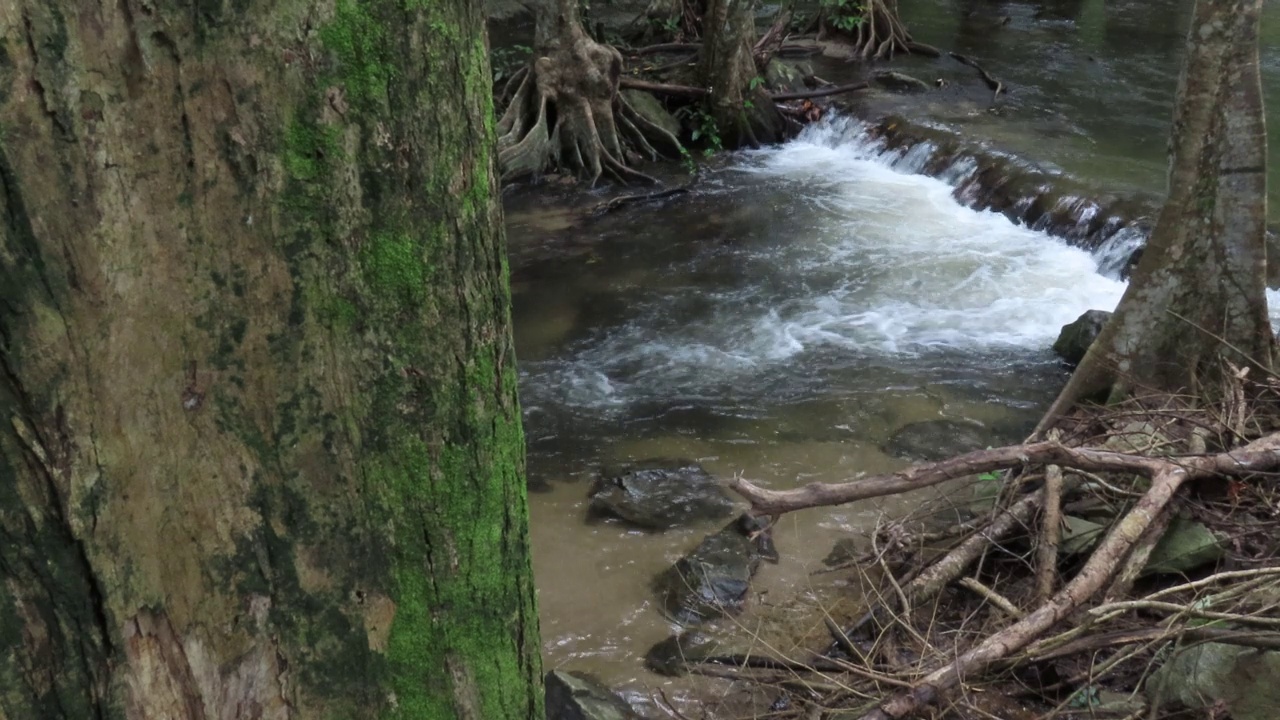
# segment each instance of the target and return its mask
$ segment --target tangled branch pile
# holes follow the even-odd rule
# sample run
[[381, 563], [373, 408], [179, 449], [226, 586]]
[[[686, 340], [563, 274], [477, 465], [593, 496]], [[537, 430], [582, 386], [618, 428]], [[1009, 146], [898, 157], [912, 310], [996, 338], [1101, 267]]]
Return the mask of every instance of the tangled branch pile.
[[[757, 681], [777, 682], [800, 718], [803, 707], [846, 708], [840, 718], [899, 720], [943, 707], [942, 717], [1010, 717], [1015, 711], [998, 705], [1016, 695], [1019, 708], [1038, 707], [1038, 717], [1098, 717], [1097, 696], [1103, 690], [1126, 693], [1127, 710], [1111, 716], [1159, 717], [1140, 692], [1157, 656], [1192, 642], [1280, 650], [1280, 495], [1274, 479], [1280, 464], [1275, 382], [1245, 386], [1245, 372], [1229, 375], [1216, 407], [1195, 407], [1190, 399], [1165, 396], [1131, 401], [1102, 415], [1078, 414], [1060, 424], [1049, 440], [980, 451], [888, 475], [774, 492], [737, 477], [730, 484], [759, 514], [774, 517], [800, 509], [836, 504], [1004, 473], [995, 507], [943, 530], [929, 532], [916, 517], [879, 528], [870, 551], [847, 565], [875, 587], [864, 616], [847, 626], [828, 621], [833, 643], [807, 660], [776, 660], [736, 671]], [[1203, 527], [1220, 555], [1171, 571], [1160, 567], [1171, 528]], [[985, 687], [1001, 687], [1001, 693], [971, 692]]]

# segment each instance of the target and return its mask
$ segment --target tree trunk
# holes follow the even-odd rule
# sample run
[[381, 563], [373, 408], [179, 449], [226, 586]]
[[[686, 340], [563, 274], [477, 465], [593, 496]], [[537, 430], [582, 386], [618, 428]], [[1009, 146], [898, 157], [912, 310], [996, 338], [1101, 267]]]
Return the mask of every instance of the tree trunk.
[[632, 168], [632, 154], [641, 153], [654, 161], [661, 155], [678, 156], [681, 148], [678, 138], [639, 115], [618, 93], [623, 61], [617, 48], [591, 40], [581, 24], [578, 0], [540, 0], [536, 6], [534, 59], [498, 123], [500, 158], [503, 180], [539, 175], [549, 169], [561, 169], [594, 183], [605, 173], [619, 181], [640, 180], [656, 182], [653, 178]]
[[509, 296], [492, 151], [490, 79], [480, 8], [466, 0], [232, 2], [8, 0], [0, 6], [0, 611], [0, 718], [26, 719], [542, 718], [538, 635], [528, 550], [522, 440], [508, 312]]
[[1122, 396], [1141, 386], [1173, 391], [1204, 386], [1218, 369], [1220, 356], [1239, 365], [1272, 366], [1273, 339], [1265, 298], [1266, 140], [1259, 71], [1258, 32], [1262, 0], [1198, 0], [1187, 42], [1187, 60], [1178, 91], [1172, 138], [1168, 197], [1123, 300], [1043, 423], [1051, 422], [1079, 398], [1098, 395]]
[[782, 119], [762, 82], [752, 82], [759, 76], [753, 54], [756, 33], [753, 0], [708, 0], [707, 11], [703, 21], [704, 39], [700, 62], [700, 74], [710, 91], [707, 106], [725, 147], [755, 146], [780, 140], [784, 131]]

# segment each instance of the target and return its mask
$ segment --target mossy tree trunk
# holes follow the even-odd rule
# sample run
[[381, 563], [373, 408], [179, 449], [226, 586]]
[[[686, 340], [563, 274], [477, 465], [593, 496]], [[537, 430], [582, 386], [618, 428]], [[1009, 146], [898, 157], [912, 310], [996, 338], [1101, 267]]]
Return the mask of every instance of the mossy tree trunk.
[[780, 140], [785, 130], [782, 118], [766, 91], [753, 53], [756, 39], [754, 0], [708, 0], [706, 13], [703, 19], [703, 43], [700, 59], [700, 74], [710, 93], [706, 101], [708, 110], [726, 147], [756, 146]]
[[537, 626], [528, 553], [522, 438], [509, 325], [509, 297], [492, 149], [494, 137], [482, 11], [467, 0], [291, 0], [279, 2], [140, 0], [9, 0], [0, 7], [0, 719], [404, 718], [541, 719]]
[[1262, 0], [1197, 0], [1187, 43], [1187, 59], [1178, 90], [1172, 134], [1168, 197], [1122, 301], [1045, 420], [1050, 420], [1082, 396], [1124, 396], [1140, 386], [1170, 391], [1211, 387], [1223, 357], [1240, 366], [1272, 368], [1274, 343], [1265, 297], [1266, 139], [1259, 70], [1258, 33]]

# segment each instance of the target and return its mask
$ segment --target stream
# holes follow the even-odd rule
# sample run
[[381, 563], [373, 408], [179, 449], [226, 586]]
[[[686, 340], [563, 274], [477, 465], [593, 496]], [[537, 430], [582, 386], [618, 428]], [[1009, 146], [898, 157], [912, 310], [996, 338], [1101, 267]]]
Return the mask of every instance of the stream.
[[[1124, 291], [1111, 243], [1091, 253], [988, 212], [975, 212], [955, 202], [948, 179], [917, 176], [902, 155], [881, 152], [856, 119], [833, 114], [782, 146], [734, 154], [707, 165], [693, 193], [588, 219], [542, 191], [516, 191], [507, 200], [515, 328], [527, 438], [534, 567], [538, 587], [545, 666], [591, 671], [610, 683], [638, 689], [668, 682], [642, 667], [645, 650], [677, 629], [656, 608], [649, 581], [721, 524], [651, 534], [586, 520], [587, 490], [599, 467], [658, 457], [694, 459], [717, 476], [738, 473], [775, 489], [894, 470], [907, 464], [883, 449], [895, 432], [913, 423], [946, 419], [981, 425], [994, 443], [1020, 440], [1068, 377], [1049, 349], [1060, 328], [1090, 308], [1112, 309]], [[1012, 90], [995, 110], [965, 103], [904, 101], [901, 110], [1114, 193], [1157, 194], [1162, 190], [1166, 138], [1190, 0], [1138, 0], [1023, 3], [901, 0], [902, 15], [920, 40], [978, 55]], [[871, 530], [882, 513], [905, 513], [921, 503], [918, 495], [788, 514], [774, 531], [782, 563], [764, 566], [752, 589], [767, 602], [802, 594], [836, 540]], [[1264, 67], [1272, 114], [1280, 119], [1280, 5], [1269, 4], [1264, 21]], [[894, 67], [923, 75], [936, 67], [911, 59]], [[1272, 218], [1279, 203], [1273, 153]], [[998, 23], [1000, 38], [992, 40], [982, 21]]]

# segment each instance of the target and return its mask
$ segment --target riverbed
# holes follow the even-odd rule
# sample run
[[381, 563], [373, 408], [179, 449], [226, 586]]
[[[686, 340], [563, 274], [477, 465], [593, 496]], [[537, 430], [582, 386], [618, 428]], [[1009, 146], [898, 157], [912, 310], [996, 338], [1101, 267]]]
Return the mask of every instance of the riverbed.
[[[833, 115], [784, 145], [725, 156], [707, 166], [691, 194], [591, 218], [538, 192], [516, 191], [507, 203], [516, 338], [529, 456], [533, 547], [546, 666], [588, 670], [613, 683], [640, 689], [665, 682], [642, 668], [643, 652], [676, 629], [657, 611], [648, 582], [716, 526], [649, 534], [585, 520], [588, 483], [600, 467], [657, 457], [689, 458], [721, 476], [737, 473], [775, 488], [894, 470], [906, 464], [883, 449], [896, 430], [915, 423], [946, 419], [982, 425], [994, 442], [1018, 439], [1057, 393], [1067, 373], [1048, 350], [1060, 327], [1090, 308], [1112, 309], [1125, 286], [1100, 255], [957, 203], [946, 180], [913, 175], [882, 153], [854, 118]], [[979, 57], [1011, 90], [996, 103], [910, 101], [902, 110], [1110, 193], [1159, 194], [1163, 182], [1165, 146], [1189, 0], [1143, 0], [1019, 3], [901, 0], [902, 14], [919, 39]], [[835, 540], [867, 532], [883, 513], [902, 513], [920, 504], [912, 497], [788, 515], [775, 533], [782, 563], [763, 568], [755, 589], [770, 603], [804, 592]], [[1264, 63], [1270, 106], [1280, 113], [1280, 6], [1268, 6]], [[925, 77], [959, 70], [912, 59], [898, 66]]]

